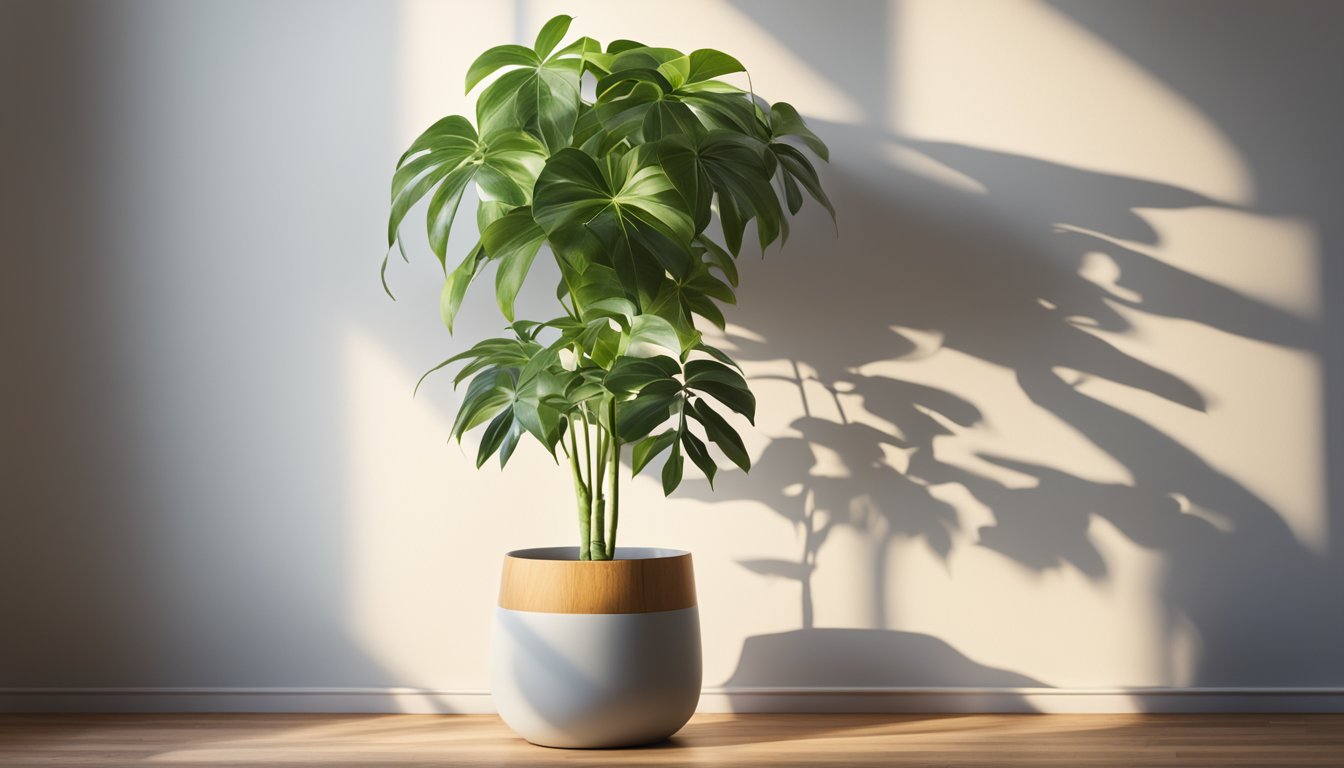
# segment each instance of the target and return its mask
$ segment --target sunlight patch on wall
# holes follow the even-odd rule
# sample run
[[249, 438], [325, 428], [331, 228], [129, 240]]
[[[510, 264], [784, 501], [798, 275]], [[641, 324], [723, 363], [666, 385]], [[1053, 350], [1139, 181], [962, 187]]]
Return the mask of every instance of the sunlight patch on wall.
[[1229, 201], [1249, 203], [1254, 195], [1253, 181], [1228, 138], [1192, 104], [1131, 60], [1065, 16], [1040, 2], [938, 2], [934, 0], [911, 0], [897, 4], [891, 68], [897, 100], [891, 104], [890, 124], [902, 134], [1012, 152], [1078, 167], [1169, 183]]
[[887, 159], [897, 168], [956, 190], [982, 195], [988, 191], [984, 183], [913, 148], [897, 144], [888, 144], [884, 148]]
[[[347, 617], [351, 634], [370, 656], [406, 685], [478, 688], [486, 685], [484, 664], [489, 622], [503, 552], [528, 545], [567, 543], [573, 538], [563, 474], [543, 451], [529, 444], [520, 446], [505, 476], [494, 463], [475, 470], [475, 437], [448, 444], [456, 398], [446, 378], [431, 382], [413, 399], [410, 390], [421, 373], [406, 366], [371, 333], [352, 328], [346, 332], [343, 369], [348, 395], [349, 476], [331, 480], [345, 484], [349, 497], [350, 584]], [[464, 579], [478, 580], [482, 588], [457, 589]]]
[[[464, 93], [465, 75], [470, 65], [481, 52], [492, 45], [515, 42], [515, 22], [512, 3], [491, 3], [487, 14], [470, 5], [429, 0], [403, 0], [400, 5], [402, 15], [401, 28], [399, 74], [396, 83], [399, 89], [401, 146], [406, 146], [421, 132], [441, 117], [450, 114], [474, 115], [475, 93], [469, 96]], [[472, 44], [466, 44], [461, 35], [464, 25], [470, 27]]]

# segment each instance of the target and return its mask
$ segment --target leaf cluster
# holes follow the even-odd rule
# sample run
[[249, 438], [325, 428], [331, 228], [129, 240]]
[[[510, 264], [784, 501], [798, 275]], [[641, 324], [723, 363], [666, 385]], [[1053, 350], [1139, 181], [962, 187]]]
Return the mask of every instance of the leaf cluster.
[[[666, 451], [663, 486], [668, 493], [680, 482], [686, 456], [713, 481], [716, 470], [709, 442], [744, 471], [751, 465], [741, 439], [719, 411], [724, 409], [754, 420], [755, 400], [732, 359], [703, 342], [695, 318], [724, 327], [723, 305], [735, 303], [738, 274], [735, 262], [751, 229], [760, 248], [788, 239], [790, 217], [802, 208], [805, 193], [835, 215], [810, 156], [828, 160], [827, 148], [789, 103], [771, 103], [721, 78], [746, 73], [742, 63], [726, 53], [705, 48], [687, 53], [623, 39], [603, 45], [586, 36], [562, 46], [572, 18], [561, 15], [545, 23], [533, 46], [499, 45], [478, 56], [465, 77], [468, 93], [493, 76], [479, 94], [474, 122], [463, 116], [447, 116], [422, 133], [400, 158], [393, 179], [388, 251], [402, 242], [401, 225], [412, 207], [425, 199], [428, 244], [445, 268], [440, 314], [450, 331], [469, 286], [494, 264], [496, 302], [512, 330], [508, 337], [488, 339], [436, 366], [464, 363], [454, 382], [468, 385], [453, 431], [455, 437], [484, 426], [477, 466], [496, 454], [506, 464], [524, 433], [532, 435], [554, 455], [568, 428], [582, 421], [610, 435], [615, 445], [631, 444], [635, 473]], [[555, 258], [561, 278], [555, 292], [565, 315], [545, 322], [514, 320], [516, 296], [543, 248]], [[467, 189], [476, 190], [478, 241], [456, 266], [446, 263], [449, 238]]]

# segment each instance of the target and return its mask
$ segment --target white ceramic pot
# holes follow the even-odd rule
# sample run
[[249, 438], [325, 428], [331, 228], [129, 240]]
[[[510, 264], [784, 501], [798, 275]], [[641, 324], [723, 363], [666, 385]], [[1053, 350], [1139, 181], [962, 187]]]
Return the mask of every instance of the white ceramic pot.
[[507, 554], [491, 640], [491, 683], [495, 706], [506, 723], [523, 738], [537, 745], [570, 748], [606, 748], [656, 743], [672, 735], [688, 721], [698, 702], [702, 679], [700, 634], [690, 553], [673, 550], [642, 548], [618, 548], [612, 561], [579, 561], [576, 547], [519, 550]]

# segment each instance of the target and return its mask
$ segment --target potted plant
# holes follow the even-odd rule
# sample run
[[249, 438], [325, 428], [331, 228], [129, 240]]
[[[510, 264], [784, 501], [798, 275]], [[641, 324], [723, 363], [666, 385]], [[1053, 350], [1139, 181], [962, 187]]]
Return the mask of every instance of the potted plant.
[[[399, 161], [392, 181], [389, 256], [409, 209], [426, 197], [428, 242], [445, 269], [440, 312], [450, 332], [468, 286], [493, 264], [497, 302], [511, 333], [482, 341], [429, 371], [462, 362], [453, 385], [467, 384], [451, 434], [482, 428], [476, 466], [496, 456], [504, 466], [527, 434], [571, 470], [577, 505], [579, 546], [519, 550], [506, 555], [492, 643], [492, 688], [501, 717], [523, 737], [537, 744], [567, 747], [622, 746], [663, 740], [685, 724], [697, 704], [701, 684], [699, 628], [690, 554], [671, 550], [617, 547], [622, 463], [628, 458], [633, 475], [666, 452], [660, 478], [666, 495], [679, 486], [687, 458], [713, 482], [717, 467], [708, 443], [746, 472], [750, 456], [723, 411], [754, 421], [755, 399], [733, 359], [703, 341], [695, 317], [723, 328], [722, 305], [735, 303], [736, 262], [751, 221], [761, 249], [788, 235], [788, 218], [802, 207], [804, 190], [835, 215], [804, 148], [825, 160], [828, 151], [791, 105], [766, 101], [719, 78], [746, 72], [739, 60], [716, 50], [678, 51], [620, 39], [604, 47], [587, 36], [561, 47], [572, 18], [561, 15], [544, 24], [533, 47], [501, 44], [480, 55], [466, 74], [467, 91], [503, 70], [478, 96], [475, 122], [457, 115], [442, 118], [416, 139]], [[515, 319], [514, 299], [543, 247], [559, 264], [558, 317], [541, 321]], [[462, 199], [471, 186], [476, 190], [479, 240], [458, 265], [446, 264], [447, 244]]]

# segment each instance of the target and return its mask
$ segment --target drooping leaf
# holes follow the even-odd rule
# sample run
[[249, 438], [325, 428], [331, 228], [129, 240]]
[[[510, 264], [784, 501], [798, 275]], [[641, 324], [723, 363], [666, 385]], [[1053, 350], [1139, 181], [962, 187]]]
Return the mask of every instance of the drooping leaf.
[[[399, 226], [410, 208], [421, 199], [440, 181], [459, 166], [475, 151], [478, 141], [476, 131], [466, 119], [459, 116], [449, 116], [437, 122], [418, 137], [400, 160], [392, 184], [392, 204], [388, 228], [388, 243], [390, 248], [397, 240]], [[423, 156], [411, 157], [423, 152]]]
[[717, 467], [706, 446], [700, 439], [687, 429], [682, 429], [681, 434], [681, 443], [686, 453], [706, 477], [712, 489]]
[[463, 193], [474, 180], [485, 196], [515, 207], [529, 203], [532, 188], [545, 160], [545, 149], [528, 134], [507, 130], [481, 137], [464, 117], [452, 116], [438, 122], [419, 137], [402, 157], [392, 184], [393, 203], [389, 223], [389, 246], [397, 239], [401, 221], [412, 206], [434, 188], [426, 216], [428, 236], [431, 248], [442, 264], [445, 260], [449, 236]]
[[690, 360], [684, 366], [686, 387], [711, 396], [732, 410], [745, 416], [753, 423], [755, 414], [755, 399], [745, 380], [738, 372], [716, 360]]
[[493, 222], [482, 235], [482, 243], [490, 259], [498, 261], [496, 280], [496, 297], [500, 310], [510, 322], [514, 319], [514, 302], [524, 280], [541, 246], [545, 241], [545, 231], [534, 221], [530, 207], [521, 207]]
[[719, 129], [700, 135], [684, 134], [666, 139], [658, 145], [659, 164], [694, 214], [698, 233], [709, 221], [709, 191], [716, 195], [726, 240], [734, 254], [740, 249], [741, 234], [747, 222], [754, 217], [758, 223], [760, 244], [764, 247], [778, 237], [780, 230], [781, 208], [770, 182], [765, 144], [732, 131]]
[[835, 209], [822, 187], [815, 168], [803, 153], [794, 146], [778, 142], [770, 144], [770, 149], [778, 159], [780, 173], [785, 174], [801, 186], [830, 213], [833, 220], [835, 219]]
[[662, 485], [665, 495], [670, 495], [680, 483], [683, 475], [683, 468], [684, 462], [680, 442], [673, 442], [671, 451], [662, 471]]
[[511, 402], [513, 397], [513, 383], [512, 374], [507, 369], [491, 368], [478, 374], [469, 384], [458, 411], [452, 430], [453, 436], [460, 441], [465, 433], [493, 418]]
[[619, 439], [624, 443], [632, 443], [641, 439], [670, 417], [672, 408], [681, 400], [681, 385], [674, 381], [657, 381], [646, 385], [634, 399], [617, 403], [617, 422]]
[[788, 136], [797, 137], [823, 161], [829, 161], [829, 150], [823, 141], [807, 126], [805, 121], [793, 106], [785, 102], [777, 102], [770, 106], [770, 120], [771, 138], [776, 139]]
[[744, 471], [750, 471], [751, 463], [744, 444], [740, 436], [722, 416], [716, 412], [702, 399], [696, 399], [691, 402], [691, 413], [702, 425], [708, 438], [735, 464]]
[[632, 450], [632, 475], [637, 475], [655, 457], [669, 446], [676, 442], [678, 438], [677, 430], [668, 430], [656, 436], [650, 436], [637, 443]]
[[480, 468], [502, 445], [507, 435], [515, 426], [511, 411], [503, 410], [495, 416], [486, 428], [479, 445], [476, 461], [476, 467]]
[[705, 258], [706, 262], [719, 270], [728, 281], [731, 287], [736, 288], [739, 284], [739, 274], [733, 257], [725, 249], [708, 237], [702, 234], [697, 238], [697, 242], [705, 248]]
[[440, 302], [441, 319], [451, 335], [455, 318], [465, 296], [466, 289], [479, 271], [480, 266], [483, 262], [484, 250], [479, 244], [470, 250], [462, 262], [449, 274], [441, 291]]

